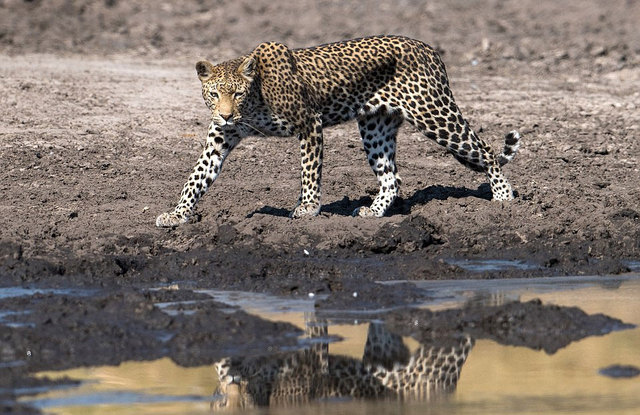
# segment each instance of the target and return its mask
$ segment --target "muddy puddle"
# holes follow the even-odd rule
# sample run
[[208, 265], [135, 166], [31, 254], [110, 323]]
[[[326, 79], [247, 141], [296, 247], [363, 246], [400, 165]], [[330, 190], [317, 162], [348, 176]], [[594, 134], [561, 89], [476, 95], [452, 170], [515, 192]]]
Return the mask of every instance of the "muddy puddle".
[[415, 284], [427, 295], [418, 307], [370, 310], [366, 313], [321, 306], [324, 300], [316, 296], [294, 300], [253, 293], [202, 290], [200, 300], [155, 302], [163, 313], [176, 316], [191, 314], [196, 303], [213, 301], [227, 305], [218, 311], [233, 314], [238, 307], [265, 320], [291, 323], [303, 332], [294, 346], [269, 346], [241, 354], [230, 348], [228, 357], [218, 358], [214, 364], [183, 367], [167, 357], [141, 362], [128, 361], [116, 366], [81, 367], [62, 371], [40, 371], [35, 377], [79, 381], [31, 391], [16, 391], [20, 403], [54, 414], [200, 414], [239, 409], [249, 413], [358, 413], [503, 414], [521, 413], [632, 414], [640, 409], [640, 377], [636, 376], [640, 361], [640, 330], [632, 325], [640, 325], [640, 277], [626, 277], [507, 280], [432, 281]]
[[539, 265], [530, 262], [519, 260], [508, 260], [486, 259], [450, 259], [444, 262], [457, 266], [466, 271], [473, 272], [486, 272], [512, 270], [529, 270], [540, 269]]

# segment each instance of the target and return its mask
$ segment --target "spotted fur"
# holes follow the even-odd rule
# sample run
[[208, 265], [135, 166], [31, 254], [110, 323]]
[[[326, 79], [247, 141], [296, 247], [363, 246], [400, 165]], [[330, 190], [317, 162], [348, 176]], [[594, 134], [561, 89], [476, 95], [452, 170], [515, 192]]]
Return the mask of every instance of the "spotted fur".
[[214, 410], [246, 409], [261, 406], [292, 406], [329, 398], [379, 398], [426, 401], [455, 390], [463, 366], [474, 344], [473, 339], [466, 335], [433, 341], [434, 344], [422, 344], [411, 353], [399, 335], [389, 332], [383, 323], [370, 323], [362, 359], [329, 354], [327, 328], [326, 323], [312, 322], [305, 331], [308, 338], [313, 340], [309, 349], [245, 358], [226, 358], [216, 362], [215, 367], [219, 383], [212, 406]]
[[182, 191], [180, 200], [172, 212], [159, 215], [156, 226], [174, 226], [186, 222], [193, 212], [195, 204], [216, 179], [228, 154], [246, 136], [258, 134], [268, 136], [298, 136], [301, 158], [301, 189], [297, 204], [291, 213], [293, 218], [319, 214], [323, 152], [323, 128], [356, 118], [367, 157], [379, 183], [379, 191], [371, 206], [357, 208], [353, 215], [382, 217], [398, 195], [400, 182], [395, 161], [397, 131], [405, 119], [429, 138], [447, 149], [459, 161], [470, 168], [487, 174], [494, 200], [505, 201], [514, 198], [511, 188], [500, 167], [511, 160], [518, 148], [520, 136], [515, 130], [506, 135], [503, 153], [496, 157], [490, 147], [473, 132], [454, 101], [443, 62], [431, 47], [420, 41], [398, 36], [377, 36], [294, 50], [280, 43], [262, 43], [248, 55], [215, 65], [203, 60], [195, 65], [202, 84], [203, 98], [213, 114], [205, 148]]

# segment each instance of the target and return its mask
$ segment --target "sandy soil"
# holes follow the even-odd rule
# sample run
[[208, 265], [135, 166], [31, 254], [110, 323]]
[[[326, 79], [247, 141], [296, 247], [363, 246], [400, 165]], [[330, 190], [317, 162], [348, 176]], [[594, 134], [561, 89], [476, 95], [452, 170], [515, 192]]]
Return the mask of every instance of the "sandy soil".
[[[446, 264], [446, 258], [520, 258], [540, 266], [535, 274], [606, 273], [626, 271], [622, 260], [638, 258], [638, 168], [640, 112], [639, 33], [633, 23], [640, 14], [638, 2], [582, 3], [561, 9], [554, 3], [522, 2], [406, 4], [402, 7], [380, 6], [387, 14], [365, 13], [362, 3], [306, 4], [312, 11], [293, 10], [273, 2], [256, 7], [240, 1], [209, 8], [188, 1], [180, 10], [168, 3], [156, 8], [146, 2], [109, 2], [73, 7], [61, 2], [3, 2], [1, 89], [0, 193], [1, 277], [5, 285], [31, 281], [46, 284], [119, 284], [135, 281], [164, 282], [196, 279], [199, 284], [279, 291], [330, 289], [331, 280], [355, 276], [371, 279], [469, 277], [458, 268]], [[503, 133], [517, 127], [524, 137], [521, 152], [505, 170], [519, 196], [512, 204], [491, 203], [484, 176], [468, 171], [423, 136], [408, 128], [399, 137], [398, 165], [404, 180], [401, 199], [390, 216], [377, 221], [348, 217], [354, 207], [370, 202], [375, 186], [352, 122], [327, 130], [322, 213], [318, 218], [293, 221], [285, 217], [294, 204], [299, 187], [297, 151], [294, 139], [249, 138], [231, 155], [219, 180], [198, 206], [197, 222], [169, 231], [153, 228], [155, 215], [171, 208], [202, 146], [208, 118], [192, 65], [197, 56], [220, 57], [248, 51], [259, 39], [277, 39], [300, 46], [373, 32], [393, 32], [419, 37], [442, 49], [459, 106], [482, 136], [499, 148]], [[299, 12], [305, 28], [287, 29], [289, 14]], [[226, 23], [213, 36], [207, 23], [219, 21], [223, 9]], [[405, 20], [435, 22], [427, 25], [410, 24], [403, 30]], [[67, 13], [59, 22], [50, 16]]]
[[[639, 157], [640, 153], [640, 2], [631, 0], [558, 2], [542, 0], [486, 1], [267, 1], [243, 0], [208, 2], [103, 1], [4, 1], [0, 4], [0, 286], [118, 288], [142, 297], [147, 287], [175, 284], [185, 288], [208, 287], [266, 291], [282, 294], [332, 293], [337, 299], [355, 285], [371, 293], [371, 304], [377, 303], [375, 279], [492, 278], [513, 276], [621, 273], [640, 257]], [[444, 151], [408, 127], [399, 136], [398, 167], [403, 178], [402, 197], [387, 218], [357, 219], [348, 215], [356, 207], [370, 202], [377, 187], [361, 147], [354, 122], [326, 129], [322, 213], [317, 217], [295, 221], [285, 217], [298, 198], [299, 162], [295, 139], [248, 138], [231, 154], [218, 181], [199, 204], [194, 222], [167, 231], [154, 226], [156, 215], [173, 207], [183, 184], [203, 146], [208, 118], [193, 66], [198, 59], [224, 60], [248, 51], [261, 41], [276, 40], [298, 47], [377, 33], [402, 34], [424, 40], [441, 50], [458, 105], [480, 135], [499, 149], [504, 132], [517, 128], [523, 136], [521, 151], [504, 170], [519, 196], [512, 203], [492, 203], [485, 177], [464, 168]], [[520, 259], [534, 266], [526, 270], [472, 273], [449, 263], [451, 259]], [[17, 331], [1, 326], [14, 354], [24, 338]], [[411, 288], [397, 291], [392, 301], [415, 301]], [[102, 291], [111, 301], [123, 301], [118, 291]]]

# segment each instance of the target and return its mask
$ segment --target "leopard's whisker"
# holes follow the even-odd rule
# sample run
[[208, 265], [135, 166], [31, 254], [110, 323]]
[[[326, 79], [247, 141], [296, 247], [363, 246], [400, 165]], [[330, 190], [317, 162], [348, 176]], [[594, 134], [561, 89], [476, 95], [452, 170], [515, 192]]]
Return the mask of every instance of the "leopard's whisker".
[[256, 132], [263, 137], [267, 137], [267, 135], [263, 132], [249, 124], [249, 123], [242, 121], [237, 121], [238, 124], [245, 126]]

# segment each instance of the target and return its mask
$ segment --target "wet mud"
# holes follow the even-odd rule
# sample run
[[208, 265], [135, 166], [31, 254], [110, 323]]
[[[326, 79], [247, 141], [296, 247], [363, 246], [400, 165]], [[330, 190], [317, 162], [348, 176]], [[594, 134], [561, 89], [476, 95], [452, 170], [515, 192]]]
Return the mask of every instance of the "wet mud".
[[[0, 300], [0, 310], [18, 310], [1, 318], [0, 331], [2, 357], [0, 395], [6, 408], [18, 409], [13, 399], [56, 386], [73, 386], [78, 382], [72, 379], [51, 380], [33, 377], [29, 374], [44, 370], [60, 370], [83, 366], [117, 365], [127, 360], [155, 360], [166, 356], [182, 366], [212, 365], [224, 358], [230, 358], [240, 372], [252, 370], [257, 363], [271, 368], [276, 362], [301, 365], [294, 373], [308, 377], [310, 363], [321, 364], [308, 356], [319, 348], [318, 343], [340, 340], [316, 332], [313, 336], [290, 324], [267, 321], [230, 306], [216, 302], [209, 295], [175, 288], [166, 290], [139, 290], [125, 289], [104, 293], [69, 296], [62, 294], [38, 294]], [[388, 338], [412, 337], [433, 353], [444, 353], [452, 348], [469, 348], [476, 339], [490, 339], [502, 344], [527, 347], [552, 354], [573, 342], [587, 337], [635, 327], [602, 314], [589, 315], [577, 308], [543, 305], [540, 301], [512, 302], [495, 306], [468, 305], [462, 308], [434, 312], [422, 309], [410, 308], [399, 302], [386, 302], [386, 306], [394, 305], [394, 310], [376, 313], [373, 307], [381, 305], [367, 300], [365, 310], [372, 311], [357, 318], [376, 321], [377, 333], [370, 340], [387, 344]], [[330, 319], [345, 319], [344, 310], [351, 319], [362, 302], [352, 299], [343, 301], [344, 311], [334, 309], [340, 299], [318, 301], [310, 319], [311, 327], [325, 326]], [[391, 368], [409, 361], [408, 351], [389, 356], [372, 345], [365, 356], [369, 368], [380, 365]], [[362, 390], [349, 396], [359, 398], [393, 396], [400, 392], [382, 383], [375, 394], [363, 384]], [[421, 291], [411, 284], [400, 284], [394, 287], [394, 293], [405, 293], [405, 298], [417, 301]], [[341, 367], [363, 364], [340, 357], [326, 357]], [[338, 378], [343, 371], [339, 368], [320, 384], [341, 384]], [[455, 390], [455, 382], [450, 380], [438, 387], [441, 391]], [[321, 398], [325, 392], [317, 391], [298, 403]], [[433, 372], [435, 377], [453, 370], [446, 367]], [[372, 290], [358, 291], [365, 299]], [[290, 370], [281, 368], [290, 383]], [[256, 379], [247, 372], [236, 376]], [[256, 405], [270, 404], [268, 400], [257, 400]], [[623, 376], [620, 370], [611, 373]]]
[[604, 335], [616, 330], [630, 329], [636, 327], [601, 314], [589, 315], [575, 307], [562, 307], [542, 304], [538, 299], [527, 302], [512, 302], [502, 306], [488, 307], [470, 306], [460, 309], [435, 312], [424, 310], [408, 314], [395, 312], [385, 317], [385, 322], [402, 335], [410, 335], [419, 339], [437, 338], [450, 336], [453, 327], [478, 339], [489, 339], [501, 344], [513, 346], [522, 346], [552, 354], [573, 342], [588, 336]]
[[[622, 0], [610, 2], [497, 1], [388, 2], [238, 1], [161, 3], [142, 1], [53, 1], [0, 1], [0, 139], [0, 287], [60, 289], [64, 291], [0, 299], [0, 399], [4, 411], [16, 410], [15, 388], [36, 388], [47, 381], [30, 378], [35, 371], [169, 356], [182, 365], [208, 364], [233, 351], [296, 346], [299, 330], [284, 323], [272, 323], [204, 297], [197, 289], [257, 291], [298, 298], [318, 295], [317, 311], [398, 309], [429, 298], [409, 283], [383, 287], [374, 281], [621, 274], [633, 270], [640, 255], [639, 157], [640, 105], [640, 3]], [[299, 193], [299, 156], [295, 139], [248, 138], [231, 154], [218, 181], [201, 201], [191, 223], [168, 231], [153, 226], [157, 215], [174, 207], [182, 186], [202, 148], [209, 118], [192, 64], [203, 57], [216, 62], [249, 52], [260, 41], [275, 40], [297, 47], [380, 33], [400, 34], [421, 39], [437, 48], [444, 58], [457, 104], [478, 134], [498, 150], [505, 132], [517, 128], [523, 136], [520, 152], [504, 170], [518, 195], [512, 203], [493, 203], [485, 177], [470, 171], [414, 130], [404, 126], [399, 135], [397, 163], [403, 180], [401, 196], [387, 217], [376, 220], [350, 217], [352, 210], [371, 201], [378, 189], [360, 145], [354, 122], [326, 129], [322, 211], [318, 217], [291, 221], [287, 216]], [[618, 322], [534, 303], [516, 303], [495, 309], [457, 310], [451, 316], [418, 312], [384, 314], [385, 322], [400, 327], [414, 317], [430, 321], [462, 319], [465, 331], [501, 342], [515, 341], [522, 329], [540, 324], [523, 343], [552, 352], [582, 334], [620, 327]], [[464, 262], [488, 259], [528, 265], [470, 270]], [[406, 332], [419, 337], [440, 330], [437, 325]], [[567, 330], [550, 337], [541, 334], [559, 325]]]
[[[285, 406], [298, 405], [329, 398], [369, 399], [400, 398], [406, 401], [434, 401], [455, 391], [464, 365], [477, 340], [488, 339], [504, 345], [526, 347], [552, 354], [574, 342], [590, 336], [603, 336], [613, 331], [631, 329], [636, 326], [600, 314], [591, 316], [576, 308], [542, 305], [539, 299], [527, 302], [512, 302], [497, 306], [470, 305], [462, 308], [434, 312], [422, 309], [403, 308], [392, 312], [367, 314], [368, 327], [365, 345], [360, 358], [330, 353], [329, 343], [336, 340], [328, 337], [327, 326], [332, 319], [343, 321], [348, 317], [334, 311], [323, 311], [321, 306], [306, 318], [304, 340], [311, 341], [311, 345], [301, 350], [257, 355], [237, 355], [228, 357], [216, 366], [220, 386], [214, 395], [214, 408], [221, 409]], [[601, 372], [608, 376], [634, 376], [634, 367], [610, 367]], [[418, 344], [410, 350], [402, 338], [410, 337]], [[234, 394], [241, 395], [239, 400], [232, 400]], [[353, 309], [348, 315], [354, 318]]]
[[[0, 42], [3, 101], [0, 150], [0, 284], [115, 286], [183, 280], [210, 287], [301, 293], [328, 289], [346, 277], [369, 280], [503, 277], [529, 275], [613, 274], [629, 271], [628, 260], [638, 259], [640, 234], [638, 131], [640, 125], [638, 4], [634, 2], [556, 4], [552, 2], [408, 2], [401, 8], [386, 2], [367, 8], [360, 2], [345, 2], [327, 7], [301, 1], [292, 9], [277, 2], [222, 2], [215, 7], [195, 1], [157, 7], [147, 2], [54, 2], [3, 2]], [[480, 136], [499, 149], [504, 132], [517, 128], [523, 136], [521, 151], [504, 169], [518, 195], [512, 203], [492, 203], [485, 176], [469, 171], [422, 135], [405, 126], [399, 135], [398, 166], [403, 179], [401, 196], [387, 217], [375, 221], [349, 217], [354, 209], [370, 202], [376, 191], [376, 180], [368, 168], [354, 122], [327, 129], [323, 181], [323, 207], [319, 217], [294, 221], [286, 217], [295, 204], [299, 187], [299, 158], [295, 139], [248, 138], [231, 154], [220, 177], [199, 204], [192, 223], [170, 231], [154, 228], [155, 216], [174, 207], [183, 184], [201, 150], [209, 119], [192, 63], [204, 56], [216, 61], [247, 52], [261, 40], [275, 39], [297, 47], [374, 33], [401, 33], [437, 45], [445, 60], [458, 105]], [[447, 260], [476, 259], [528, 260], [535, 268], [472, 274]], [[297, 7], [303, 7], [295, 26], [283, 31]], [[221, 10], [236, 23], [217, 26]], [[74, 25], [52, 24], [59, 16], [76, 21]], [[407, 25], [407, 19], [439, 23]]]

